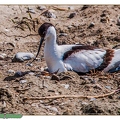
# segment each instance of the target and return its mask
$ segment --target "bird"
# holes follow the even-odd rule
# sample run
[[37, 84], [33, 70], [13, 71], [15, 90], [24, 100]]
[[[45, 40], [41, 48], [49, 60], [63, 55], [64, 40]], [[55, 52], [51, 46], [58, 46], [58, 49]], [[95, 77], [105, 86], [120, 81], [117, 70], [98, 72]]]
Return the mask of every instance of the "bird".
[[69, 71], [73, 71], [79, 73], [86, 73], [91, 71], [92, 70], [96, 70], [106, 72], [112, 72], [119, 71], [120, 69], [120, 49], [106, 49], [98, 48], [94, 46], [81, 44], [77, 45], [78, 44], [64, 45], [58, 45], [56, 40], [57, 38], [56, 30], [54, 25], [50, 23], [46, 22], [45, 21], [38, 29], [38, 33], [40, 36], [41, 37], [39, 47], [36, 56], [33, 61], [35, 60], [39, 53], [43, 42], [45, 41], [44, 52], [44, 56], [48, 69], [49, 73], [59, 73]]

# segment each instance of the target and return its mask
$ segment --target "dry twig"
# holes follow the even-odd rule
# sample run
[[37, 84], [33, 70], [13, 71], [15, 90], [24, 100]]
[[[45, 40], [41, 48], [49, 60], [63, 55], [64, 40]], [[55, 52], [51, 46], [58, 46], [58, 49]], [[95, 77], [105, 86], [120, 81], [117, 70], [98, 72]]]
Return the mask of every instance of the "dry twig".
[[101, 95], [95, 96], [91, 96], [77, 95], [60, 95], [54, 96], [40, 97], [29, 97], [31, 98], [27, 97], [23, 98], [23, 101], [28, 100], [40, 100], [49, 99], [53, 99], [66, 98], [88, 98], [86, 99], [91, 98], [99, 98], [106, 97], [110, 95], [115, 94], [115, 93], [120, 91], [120, 89], [116, 89], [118, 90], [115, 90], [109, 93]]

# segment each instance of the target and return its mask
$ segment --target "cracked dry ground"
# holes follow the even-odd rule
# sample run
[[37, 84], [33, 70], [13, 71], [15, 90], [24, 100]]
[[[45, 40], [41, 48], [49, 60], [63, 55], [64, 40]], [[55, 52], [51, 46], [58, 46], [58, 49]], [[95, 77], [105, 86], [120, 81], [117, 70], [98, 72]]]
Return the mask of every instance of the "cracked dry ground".
[[[36, 55], [39, 43], [40, 38], [38, 35], [37, 30], [40, 25], [45, 22], [50, 22], [56, 26], [57, 34], [58, 38], [57, 40], [58, 44], [83, 44], [92, 45], [106, 49], [107, 48], [120, 48], [120, 26], [116, 24], [117, 19], [120, 9], [120, 5], [91, 5], [87, 6], [79, 5], [62, 5], [64, 6], [56, 5], [45, 5], [44, 10], [38, 9], [40, 5], [1, 5], [0, 8], [0, 54], [4, 53], [8, 56], [6, 58], [0, 61], [0, 113], [19, 113], [25, 115], [120, 115], [120, 96], [119, 91], [114, 94], [108, 95], [104, 97], [98, 98], [93, 97], [91, 98], [63, 98], [55, 99], [33, 100], [29, 100], [23, 101], [23, 98], [38, 97], [38, 98], [42, 97], [64, 95], [74, 95], [91, 96], [95, 96], [104, 95], [120, 88], [120, 72], [114, 73], [106, 73], [98, 72], [94, 71], [90, 73], [78, 75], [78, 74], [74, 72], [70, 72], [62, 73], [57, 76], [52, 76], [46, 73], [45, 74], [46, 65], [43, 54], [43, 46], [38, 58], [31, 67], [25, 65], [30, 61], [26, 61], [21, 63], [16, 62], [12, 62], [12, 59], [17, 52], [30, 52]], [[47, 10], [57, 16], [55, 18], [49, 18], [43, 14]], [[14, 76], [16, 71], [20, 71], [25, 74], [22, 76]], [[26, 12], [30, 7], [34, 12]], [[71, 13], [75, 13], [70, 19], [69, 16]], [[90, 27], [88, 26], [92, 23], [95, 23]], [[61, 33], [66, 33], [62, 36]], [[12, 72], [8, 71], [12, 70]]]

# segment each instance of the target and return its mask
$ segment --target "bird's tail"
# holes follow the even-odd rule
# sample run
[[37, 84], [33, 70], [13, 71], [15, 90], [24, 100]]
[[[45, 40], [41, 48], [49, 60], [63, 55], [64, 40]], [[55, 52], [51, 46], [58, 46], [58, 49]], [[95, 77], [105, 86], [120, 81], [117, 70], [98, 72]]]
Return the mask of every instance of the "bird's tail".
[[111, 67], [110, 68], [108, 72], [113, 72], [120, 71], [120, 49], [115, 49], [114, 51], [114, 55], [112, 60], [109, 66], [107, 67]]

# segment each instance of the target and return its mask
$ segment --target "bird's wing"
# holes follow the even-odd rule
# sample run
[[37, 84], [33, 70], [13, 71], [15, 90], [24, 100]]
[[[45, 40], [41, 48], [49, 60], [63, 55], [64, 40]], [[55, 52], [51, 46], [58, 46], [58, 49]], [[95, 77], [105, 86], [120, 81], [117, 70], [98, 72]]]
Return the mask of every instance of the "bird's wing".
[[69, 70], [73, 70], [77, 72], [87, 72], [91, 70], [92, 69], [98, 68], [103, 62], [104, 55], [106, 54], [106, 50], [99, 49], [89, 46], [80, 46], [78, 47], [73, 47], [72, 50], [68, 51], [64, 54], [63, 58], [65, 65], [65, 67]]

